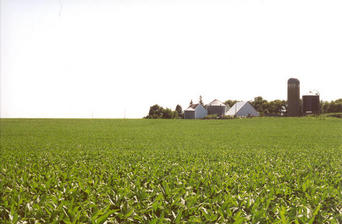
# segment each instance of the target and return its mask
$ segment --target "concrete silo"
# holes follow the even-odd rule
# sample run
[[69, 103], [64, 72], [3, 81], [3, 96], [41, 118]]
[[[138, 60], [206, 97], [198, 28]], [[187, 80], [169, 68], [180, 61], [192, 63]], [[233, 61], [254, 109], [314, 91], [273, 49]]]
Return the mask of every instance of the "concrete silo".
[[290, 78], [288, 81], [288, 95], [287, 99], [288, 103], [287, 112], [287, 116], [299, 116], [301, 115], [300, 98], [300, 84], [299, 80], [294, 78]]

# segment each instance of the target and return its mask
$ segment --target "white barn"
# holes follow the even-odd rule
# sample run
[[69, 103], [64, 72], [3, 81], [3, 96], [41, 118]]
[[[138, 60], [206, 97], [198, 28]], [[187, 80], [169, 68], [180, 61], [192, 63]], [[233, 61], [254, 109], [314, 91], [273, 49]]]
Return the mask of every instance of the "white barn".
[[226, 114], [226, 115], [231, 116], [242, 117], [255, 116], [259, 116], [259, 112], [257, 112], [253, 106], [247, 102], [245, 102], [241, 101], [236, 103], [230, 108]]
[[192, 104], [185, 110], [184, 111], [184, 119], [200, 119], [206, 117], [208, 113], [206, 109], [200, 104]]

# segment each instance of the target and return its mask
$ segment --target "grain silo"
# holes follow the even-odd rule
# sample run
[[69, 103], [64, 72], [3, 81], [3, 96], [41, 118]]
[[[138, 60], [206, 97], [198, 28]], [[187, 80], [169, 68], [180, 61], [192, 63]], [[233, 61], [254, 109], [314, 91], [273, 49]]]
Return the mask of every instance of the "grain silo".
[[216, 99], [210, 103], [206, 105], [206, 108], [208, 112], [208, 115], [215, 115], [215, 114], [219, 116], [224, 116], [227, 111], [228, 111], [229, 107], [222, 102]]
[[288, 81], [288, 98], [287, 96], [288, 103], [287, 112], [287, 116], [299, 116], [301, 115], [300, 102], [300, 84], [299, 80], [294, 78], [290, 78]]
[[308, 114], [319, 114], [320, 112], [320, 104], [319, 95], [304, 95], [302, 96], [303, 102], [303, 112], [305, 115]]

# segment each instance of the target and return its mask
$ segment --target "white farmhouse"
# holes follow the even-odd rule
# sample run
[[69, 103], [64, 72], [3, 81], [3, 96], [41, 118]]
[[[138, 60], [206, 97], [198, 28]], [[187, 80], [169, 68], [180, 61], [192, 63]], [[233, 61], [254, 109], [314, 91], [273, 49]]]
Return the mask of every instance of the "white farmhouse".
[[236, 103], [230, 108], [226, 114], [226, 115], [231, 116], [242, 117], [255, 116], [259, 116], [259, 112], [256, 111], [254, 107], [247, 102], [245, 102], [241, 101]]
[[206, 117], [208, 113], [206, 109], [200, 104], [192, 104], [185, 110], [184, 111], [184, 119], [200, 119]]

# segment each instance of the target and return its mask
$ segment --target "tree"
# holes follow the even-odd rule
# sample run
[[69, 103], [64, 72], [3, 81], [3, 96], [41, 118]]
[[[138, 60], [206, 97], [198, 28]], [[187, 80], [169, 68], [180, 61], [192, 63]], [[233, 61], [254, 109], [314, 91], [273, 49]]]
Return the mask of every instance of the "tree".
[[192, 98], [189, 105], [190, 107], [193, 103]]
[[249, 102], [251, 103], [251, 104], [258, 112], [263, 113], [269, 113], [268, 108], [267, 101], [265, 100], [260, 96], [254, 98], [254, 101]]
[[172, 119], [182, 117], [182, 109], [180, 105], [177, 105], [176, 110], [178, 109], [181, 112], [180, 117], [178, 111], [172, 111], [171, 109], [162, 107], [157, 104], [156, 104], [152, 106], [151, 105], [148, 115], [143, 118], [152, 119]]
[[200, 103], [203, 107], [204, 106], [203, 99], [202, 101], [202, 96], [200, 94], [199, 99], [199, 105]]
[[321, 113], [327, 113], [342, 112], [342, 99], [337, 99], [337, 100], [329, 102], [327, 101], [321, 101], [320, 103], [321, 109]]
[[183, 117], [183, 112], [182, 107], [178, 104], [175, 109], [176, 114], [177, 112], [178, 117]]
[[174, 114], [172, 110], [168, 108], [164, 109], [163, 108], [163, 112], [161, 118], [168, 119], [174, 118]]
[[160, 118], [162, 117], [163, 111], [164, 109], [157, 104], [156, 104], [152, 106], [151, 105], [149, 112], [149, 113], [145, 118], [155, 119]]
[[342, 104], [342, 98], [335, 100], [335, 103]]
[[235, 100], [227, 100], [223, 103], [226, 105], [230, 107], [231, 107], [237, 102], [239, 101]]
[[273, 100], [275, 101], [271, 101], [266, 104], [265, 105], [268, 112], [268, 113], [275, 114], [280, 114], [278, 115], [285, 113], [286, 113], [286, 101], [284, 100]]
[[273, 115], [282, 115], [286, 113], [287, 111], [287, 105], [285, 100], [277, 100], [269, 101], [269, 102], [260, 96], [254, 98], [254, 99], [255, 100], [250, 102], [253, 107], [261, 114], [263, 114], [268, 115], [266, 114]]

